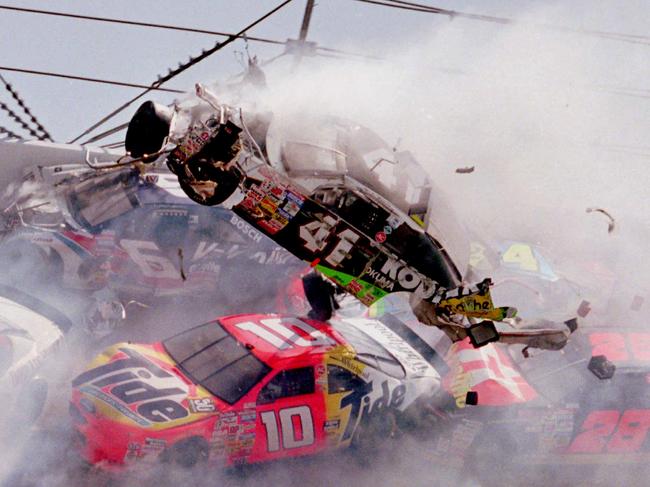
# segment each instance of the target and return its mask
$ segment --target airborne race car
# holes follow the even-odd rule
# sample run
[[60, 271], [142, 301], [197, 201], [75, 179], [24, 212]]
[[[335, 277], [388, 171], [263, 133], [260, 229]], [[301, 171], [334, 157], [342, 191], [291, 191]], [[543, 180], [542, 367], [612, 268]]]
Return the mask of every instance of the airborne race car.
[[188, 330], [161, 342], [148, 345], [118, 344], [106, 350], [93, 361], [88, 370], [74, 379], [70, 410], [77, 435], [77, 448], [84, 460], [103, 469], [162, 460], [188, 466], [205, 460], [225, 466], [263, 462], [288, 457], [311, 455], [342, 447], [371, 447], [379, 439], [388, 437], [400, 426], [421, 413], [422, 407], [439, 388], [439, 375], [431, 365], [410, 346], [378, 321], [363, 318], [335, 319], [329, 323], [277, 315], [237, 315], [222, 318]]
[[202, 207], [185, 198], [175, 178], [166, 171], [153, 172], [142, 177], [135, 167], [93, 169], [79, 164], [32, 168], [3, 198], [3, 239], [0, 248], [0, 257], [11, 269], [4, 276], [18, 286], [28, 280], [58, 291], [62, 289], [87, 295], [100, 290], [111, 291], [103, 295], [126, 303], [134, 299], [149, 304], [158, 298], [178, 297], [200, 299], [223, 297], [224, 287], [218, 284], [227, 279], [231, 284], [227, 289], [238, 289], [239, 293], [226, 296], [232, 302], [246, 295], [254, 303], [257, 289], [247, 280], [246, 265], [254, 266], [257, 275], [271, 282], [304, 267], [286, 251], [272, 242], [227, 210], [219, 207]]

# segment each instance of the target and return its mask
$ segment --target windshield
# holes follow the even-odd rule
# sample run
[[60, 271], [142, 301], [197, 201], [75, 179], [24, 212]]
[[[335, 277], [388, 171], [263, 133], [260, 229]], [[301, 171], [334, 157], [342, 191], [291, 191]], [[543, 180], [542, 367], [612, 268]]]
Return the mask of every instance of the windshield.
[[425, 170], [406, 152], [396, 153], [384, 140], [371, 130], [350, 121], [333, 117], [302, 115], [274, 119], [269, 130], [266, 146], [272, 162], [279, 163], [290, 176], [341, 175], [350, 176], [392, 202], [407, 214], [424, 214], [426, 211], [430, 188], [430, 182]]
[[10, 185], [5, 192], [0, 201], [6, 221], [9, 227], [21, 222], [29, 225], [57, 228], [63, 221], [63, 217], [58, 206], [55, 193], [45, 184], [37, 179], [32, 171], [23, 180], [20, 184]]
[[334, 329], [342, 335], [345, 339], [355, 350], [357, 360], [396, 378], [401, 378], [405, 377], [405, 371], [399, 362], [385, 347], [358, 328], [344, 321], [336, 320], [331, 320]]
[[140, 205], [137, 194], [139, 177], [136, 172], [130, 170], [96, 175], [70, 187], [67, 197], [68, 208], [75, 221], [87, 230], [93, 233], [101, 231], [105, 223]]
[[268, 373], [271, 369], [253, 355], [247, 347], [239, 342], [220, 325], [216, 322], [210, 322], [186, 331], [164, 341], [163, 345], [170, 356], [175, 360], [182, 371], [196, 383], [204, 387], [213, 395], [229, 404], [233, 404], [243, 396]]

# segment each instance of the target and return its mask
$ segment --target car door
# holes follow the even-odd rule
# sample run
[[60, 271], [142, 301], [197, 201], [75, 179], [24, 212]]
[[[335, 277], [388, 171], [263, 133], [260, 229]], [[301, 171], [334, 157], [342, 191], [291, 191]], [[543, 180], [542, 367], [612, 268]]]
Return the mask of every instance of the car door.
[[325, 412], [323, 393], [316, 386], [314, 366], [305, 365], [280, 370], [261, 387], [256, 401], [257, 421], [257, 432], [252, 460], [269, 460], [287, 457], [312, 454], [323, 448]]

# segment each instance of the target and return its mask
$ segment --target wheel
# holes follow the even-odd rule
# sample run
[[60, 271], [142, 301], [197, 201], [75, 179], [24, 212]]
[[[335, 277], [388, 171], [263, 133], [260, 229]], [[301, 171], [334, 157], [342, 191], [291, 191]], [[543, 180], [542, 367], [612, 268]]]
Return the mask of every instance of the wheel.
[[395, 435], [397, 431], [397, 422], [394, 414], [390, 412], [387, 413], [364, 418], [354, 434], [350, 447], [357, 462], [360, 466], [369, 466], [371, 462], [376, 462], [377, 458], [389, 447], [390, 441]]
[[208, 462], [209, 454], [209, 447], [207, 443], [203, 438], [195, 437], [191, 437], [177, 442], [161, 454], [161, 460], [165, 463], [172, 463], [180, 466], [184, 468], [190, 468], [200, 463]]
[[135, 158], [139, 158], [149, 154], [153, 154], [161, 149], [165, 139], [169, 133], [172, 115], [171, 110], [163, 105], [150, 101], [146, 101], [137, 110], [129, 122], [125, 139], [125, 149]]
[[[178, 176], [180, 187], [190, 199], [202, 205], [209, 206], [220, 204], [233, 194], [237, 189], [243, 177], [242, 173], [238, 168], [234, 167], [227, 170], [211, 167], [209, 177], [199, 176], [204, 179], [196, 179], [182, 174]], [[191, 166], [195, 168], [207, 167], [197, 163]], [[192, 164], [192, 161], [188, 161], [187, 165]]]

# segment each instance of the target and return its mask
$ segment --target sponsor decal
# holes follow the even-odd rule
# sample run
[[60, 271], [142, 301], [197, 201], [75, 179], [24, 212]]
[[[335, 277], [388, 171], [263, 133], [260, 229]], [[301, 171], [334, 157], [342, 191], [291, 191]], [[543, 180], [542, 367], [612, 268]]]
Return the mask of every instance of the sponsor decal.
[[190, 399], [188, 400], [190, 411], [193, 413], [210, 413], [215, 412], [216, 408], [214, 402], [212, 398], [200, 398], [196, 399]]
[[244, 220], [233, 214], [231, 218], [230, 223], [234, 225], [238, 230], [255, 242], [260, 242], [262, 238], [261, 233], [256, 230]]
[[331, 353], [330, 358], [333, 363], [342, 367], [350, 371], [354, 374], [361, 377], [367, 378], [368, 376], [367, 372], [365, 372], [365, 365], [355, 359], [351, 356], [340, 354]]
[[240, 419], [240, 423], [242, 423], [255, 422], [257, 415], [256, 416], [256, 411], [245, 411], [241, 412], [239, 417]]
[[381, 385], [382, 392], [380, 396], [371, 403], [370, 395], [373, 390], [373, 382], [368, 382], [362, 387], [356, 389], [341, 398], [340, 405], [340, 410], [350, 406], [349, 419], [340, 441], [346, 441], [352, 438], [353, 433], [356, 427], [364, 416], [381, 413], [387, 409], [397, 409], [403, 404], [406, 393], [406, 385], [399, 383], [391, 392], [388, 381], [384, 380]]
[[[157, 387], [157, 386], [177, 384], [174, 376], [147, 359], [135, 350], [124, 347], [118, 349], [125, 358], [118, 359], [85, 372], [73, 380], [73, 387], [80, 387], [80, 391], [101, 400], [116, 409], [126, 417], [143, 426], [185, 418], [190, 414], [177, 400], [171, 399], [184, 396], [186, 391], [178, 387]], [[126, 405], [137, 405], [134, 412]], [[108, 388], [108, 392], [103, 391]]]
[[379, 271], [377, 278], [381, 275], [386, 277], [393, 282], [383, 289], [388, 289], [393, 290], [395, 280], [404, 290], [411, 291], [419, 297], [425, 299], [432, 297], [440, 288], [439, 284], [432, 280], [420, 274], [406, 265], [392, 258], [388, 258]]
[[134, 413], [128, 408], [120, 403], [111, 396], [102, 392], [103, 391], [87, 386], [83, 386], [78, 390], [83, 393], [94, 397], [106, 403], [115, 409], [123, 415], [141, 426], [147, 427], [151, 425], [151, 423], [143, 418]]
[[330, 433], [337, 432], [340, 426], [340, 419], [332, 419], [334, 420], [329, 420], [325, 421], [324, 426], [324, 430], [326, 433]]
[[581, 432], [577, 435], [568, 448], [568, 453], [625, 453], [643, 450], [650, 427], [650, 409], [630, 409], [625, 411], [611, 410], [602, 410], [592, 411], [584, 421], [581, 427]]
[[390, 215], [387, 219], [387, 224], [390, 228], [395, 229], [400, 225], [401, 219], [396, 215]]
[[219, 421], [219, 423], [225, 424], [234, 423], [237, 421], [237, 416], [235, 412], [229, 411], [231, 412], [226, 412], [221, 415]]
[[[407, 366], [414, 371], [419, 372], [425, 372], [431, 370], [430, 364], [414, 349], [403, 339], [397, 334], [380, 322], [375, 320], [359, 318], [355, 319], [343, 320], [358, 328], [362, 328], [364, 332], [384, 345], [399, 361]], [[354, 324], [359, 322], [360, 326]]]
[[165, 449], [167, 445], [167, 443], [165, 440], [153, 438], [145, 438], [143, 447], [143, 451], [150, 452], [159, 452]]
[[360, 293], [363, 289], [363, 288], [356, 280], [352, 280], [348, 285], [348, 289], [350, 289], [355, 295]]

